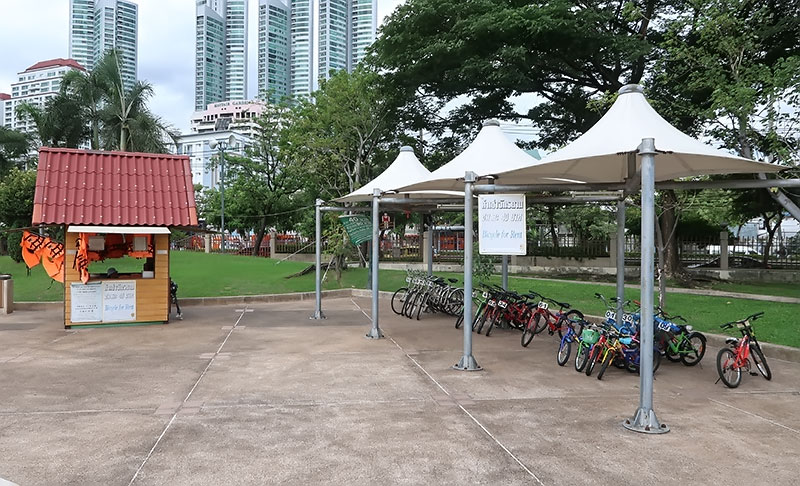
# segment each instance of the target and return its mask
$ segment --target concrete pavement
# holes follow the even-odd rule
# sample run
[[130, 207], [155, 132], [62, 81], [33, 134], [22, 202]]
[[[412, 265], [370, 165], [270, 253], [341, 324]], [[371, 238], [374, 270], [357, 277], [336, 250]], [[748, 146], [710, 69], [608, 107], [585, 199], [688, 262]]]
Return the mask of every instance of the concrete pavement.
[[638, 403], [638, 377], [614, 368], [600, 381], [555, 364], [556, 338], [538, 335], [527, 349], [520, 346], [518, 332], [498, 330], [490, 337], [474, 336], [475, 356], [485, 371], [468, 373], [451, 370], [461, 355], [462, 335], [449, 318], [428, 316], [417, 322], [394, 316], [383, 298], [381, 326], [388, 338], [374, 342], [363, 337], [369, 329], [369, 299], [348, 297], [324, 300], [325, 321], [308, 320], [314, 302], [250, 303], [185, 307], [183, 320], [163, 326], [62, 330], [60, 309], [23, 310], [0, 319], [0, 478], [22, 485], [342, 484], [661, 484], [796, 484], [795, 466], [800, 449], [800, 364], [770, 358], [773, 381], [746, 375], [736, 391], [717, 384], [712, 347], [698, 368], [664, 362], [655, 377], [655, 411], [673, 430], [664, 436], [639, 435], [622, 429], [621, 422], [632, 415]]

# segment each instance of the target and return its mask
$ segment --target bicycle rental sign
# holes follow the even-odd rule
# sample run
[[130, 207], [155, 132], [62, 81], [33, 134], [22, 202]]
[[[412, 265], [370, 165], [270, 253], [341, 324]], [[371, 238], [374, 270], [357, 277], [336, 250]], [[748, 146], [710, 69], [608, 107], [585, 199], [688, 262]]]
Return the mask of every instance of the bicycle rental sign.
[[478, 196], [478, 217], [479, 253], [486, 255], [526, 255], [526, 199], [524, 194], [483, 194]]

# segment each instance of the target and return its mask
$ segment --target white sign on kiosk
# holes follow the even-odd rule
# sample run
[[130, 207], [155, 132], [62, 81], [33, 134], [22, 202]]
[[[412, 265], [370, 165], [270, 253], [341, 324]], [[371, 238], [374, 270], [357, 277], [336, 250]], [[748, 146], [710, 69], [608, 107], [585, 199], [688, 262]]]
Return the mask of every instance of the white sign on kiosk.
[[88, 323], [132, 321], [136, 319], [136, 280], [119, 280], [117, 281], [89, 282], [85, 284], [78, 282], [70, 283], [70, 321], [74, 323]]
[[102, 282], [91, 282], [84, 284], [80, 282], [70, 283], [70, 320], [75, 323], [94, 322], [98, 322], [102, 321]]
[[478, 204], [479, 228], [478, 237], [480, 254], [491, 255], [525, 255], [527, 243], [526, 228], [526, 202], [524, 194], [491, 194], [491, 195], [478, 195]]

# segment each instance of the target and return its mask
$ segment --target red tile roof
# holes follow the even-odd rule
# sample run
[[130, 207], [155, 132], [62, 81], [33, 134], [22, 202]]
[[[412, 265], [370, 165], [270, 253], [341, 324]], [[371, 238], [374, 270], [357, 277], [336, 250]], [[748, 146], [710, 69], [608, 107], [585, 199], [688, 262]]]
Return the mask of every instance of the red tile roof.
[[26, 69], [25, 73], [26, 72], [42, 69], [53, 67], [57, 67], [62, 66], [72, 67], [84, 71], [86, 71], [85, 67], [73, 59], [55, 58], [57, 59], [53, 59], [45, 61], [41, 61]]
[[0, 93], [0, 100], [7, 100], [11, 99], [11, 96], [9, 94], [5, 93]]
[[75, 224], [165, 226], [197, 226], [195, 199], [188, 156], [140, 153], [91, 151], [85, 150], [41, 147], [39, 157], [32, 224]]

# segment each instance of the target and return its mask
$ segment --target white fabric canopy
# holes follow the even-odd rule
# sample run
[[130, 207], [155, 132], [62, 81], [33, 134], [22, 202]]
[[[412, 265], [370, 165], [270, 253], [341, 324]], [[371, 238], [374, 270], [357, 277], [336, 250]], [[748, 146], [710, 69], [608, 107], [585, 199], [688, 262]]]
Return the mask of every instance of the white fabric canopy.
[[[635, 153], [644, 138], [653, 138], [658, 153], [655, 159], [655, 181], [662, 181], [691, 176], [734, 173], [776, 172], [783, 168], [777, 165], [745, 159], [715, 148], [690, 137], [671, 125], [658, 114], [646, 100], [640, 85], [629, 85], [622, 88], [616, 101], [605, 115], [592, 127], [576, 140], [565, 147], [544, 157], [539, 164], [499, 174], [499, 182], [510, 184], [545, 184], [576, 181], [591, 183], [614, 182], [623, 182], [626, 177], [635, 175], [627, 173], [627, 153]], [[641, 163], [637, 159], [637, 171]]]
[[[401, 186], [406, 186], [430, 178], [431, 172], [421, 164], [415, 155], [412, 148], [408, 146], [402, 146], [398, 156], [386, 170], [370, 182], [360, 188], [345, 196], [335, 199], [340, 202], [355, 202], [372, 200], [374, 189], [379, 189], [383, 192], [389, 192]], [[448, 198], [463, 198], [463, 190], [459, 191], [405, 191], [397, 193], [398, 197], [435, 199]]]
[[464, 188], [463, 180], [466, 171], [475, 172], [479, 178], [490, 176], [503, 172], [536, 165], [542, 163], [521, 149], [507, 138], [500, 128], [498, 121], [491, 120], [486, 122], [474, 141], [461, 153], [448, 163], [431, 173], [427, 179], [415, 184], [403, 186], [397, 185], [402, 191], [413, 190], [459, 190]]

